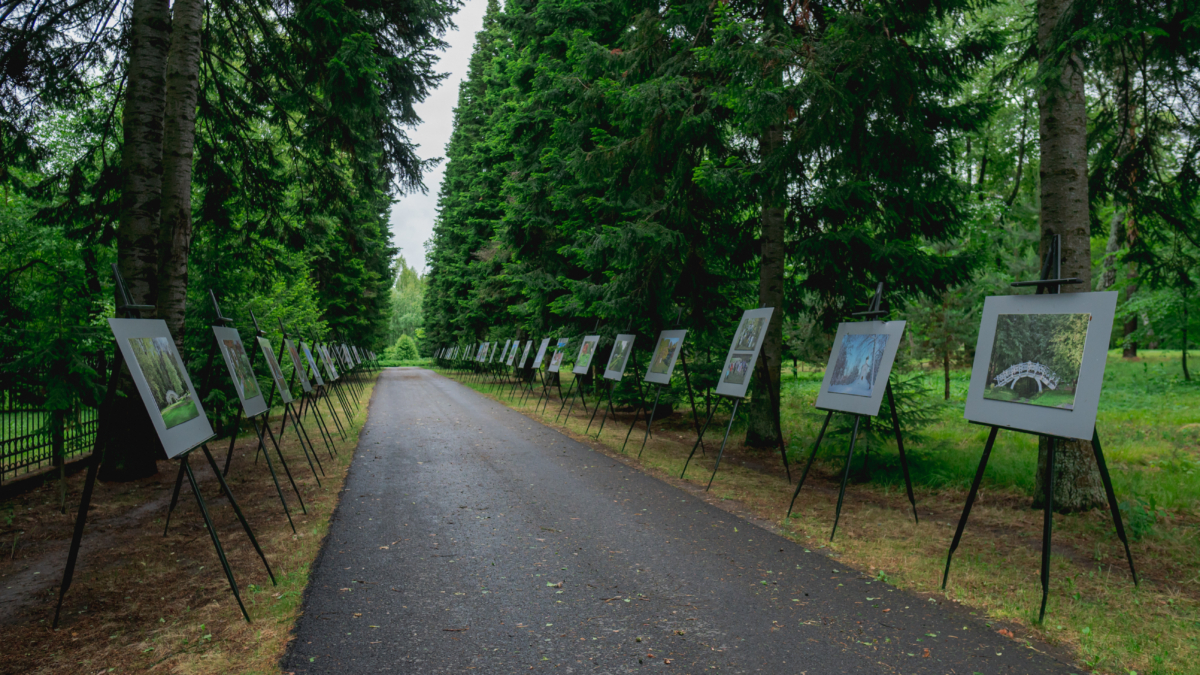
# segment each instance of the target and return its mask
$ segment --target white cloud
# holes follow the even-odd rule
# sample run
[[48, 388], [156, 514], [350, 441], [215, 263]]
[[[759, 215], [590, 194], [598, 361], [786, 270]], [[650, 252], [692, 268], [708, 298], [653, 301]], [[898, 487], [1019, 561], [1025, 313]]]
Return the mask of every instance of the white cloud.
[[[458, 28], [447, 36], [448, 49], [442, 54], [437, 70], [450, 73], [438, 89], [416, 108], [422, 123], [410, 133], [410, 138], [420, 146], [418, 153], [424, 158], [443, 157], [452, 132], [454, 108], [457, 102], [459, 84], [466, 76], [475, 40], [475, 34], [482, 28], [482, 20], [487, 7], [487, 0], [466, 0], [462, 9], [453, 19]], [[394, 245], [398, 247], [409, 265], [425, 274], [424, 244], [431, 236], [436, 212], [437, 196], [443, 176], [445, 161], [425, 176], [425, 184], [429, 189], [427, 194], [404, 195], [391, 207], [390, 224]]]

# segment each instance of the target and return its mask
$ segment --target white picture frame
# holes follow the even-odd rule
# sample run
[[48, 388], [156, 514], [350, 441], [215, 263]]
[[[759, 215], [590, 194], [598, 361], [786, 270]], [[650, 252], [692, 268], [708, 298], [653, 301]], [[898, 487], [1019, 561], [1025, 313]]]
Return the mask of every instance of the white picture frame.
[[839, 324], [815, 405], [816, 409], [872, 416], [878, 414], [906, 325], [906, 321], [859, 321]]
[[[247, 418], [256, 416], [268, 410], [265, 399], [251, 365], [248, 352], [237, 330], [233, 328], [213, 326], [214, 337], [221, 353], [240, 403]], [[239, 373], [239, 368], [244, 371]]]
[[629, 358], [633, 351], [637, 335], [631, 334], [618, 334], [615, 338], [608, 362], [605, 366], [603, 378], [619, 382], [623, 377]]
[[643, 381], [656, 384], [666, 385], [670, 383], [674, 368], [681, 354], [688, 330], [665, 330], [660, 332], [655, 342]]
[[732, 398], [745, 398], [759, 355], [769, 327], [774, 308], [761, 308], [745, 311], [739, 323], [719, 377], [715, 393]]

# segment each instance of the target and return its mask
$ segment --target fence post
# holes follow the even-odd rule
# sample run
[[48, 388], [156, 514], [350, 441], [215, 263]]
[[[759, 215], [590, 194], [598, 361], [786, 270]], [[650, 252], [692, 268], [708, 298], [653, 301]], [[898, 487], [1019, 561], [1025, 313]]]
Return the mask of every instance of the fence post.
[[53, 453], [53, 465], [58, 468], [59, 476], [59, 486], [60, 508], [62, 513], [66, 514], [66, 488], [65, 465], [65, 438], [64, 427], [65, 411], [57, 409], [51, 412], [51, 429]]

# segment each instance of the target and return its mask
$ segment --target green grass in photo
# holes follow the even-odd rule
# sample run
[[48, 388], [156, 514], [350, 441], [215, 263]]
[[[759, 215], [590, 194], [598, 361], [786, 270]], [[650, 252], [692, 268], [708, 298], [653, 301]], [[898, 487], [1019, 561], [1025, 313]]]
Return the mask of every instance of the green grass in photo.
[[179, 401], [164, 408], [160, 411], [163, 418], [165, 427], [169, 429], [198, 417], [199, 413], [195, 403], [189, 396]]

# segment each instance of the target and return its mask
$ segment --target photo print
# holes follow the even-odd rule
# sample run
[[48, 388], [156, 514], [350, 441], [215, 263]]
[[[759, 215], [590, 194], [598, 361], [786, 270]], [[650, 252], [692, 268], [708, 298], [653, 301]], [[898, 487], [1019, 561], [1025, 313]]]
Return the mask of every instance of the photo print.
[[509, 350], [507, 358], [505, 363], [508, 367], [512, 367], [516, 361], [516, 357], [520, 344], [520, 340], [515, 340]]
[[583, 374], [587, 372], [598, 346], [599, 338], [598, 334], [590, 336], [585, 336], [582, 343], [572, 372], [576, 374]]
[[318, 345], [317, 348], [323, 365], [325, 366], [327, 375], [330, 381], [335, 381], [338, 377], [338, 373], [332, 362], [324, 345]]
[[873, 396], [873, 388], [882, 365], [889, 336], [885, 334], [845, 334], [836, 350], [837, 354], [833, 367], [831, 379], [828, 391], [836, 393], [868, 397]]
[[720, 395], [738, 398], [744, 398], [751, 380], [774, 309], [769, 307], [744, 311], [740, 320], [731, 343], [715, 392]]
[[282, 370], [276, 358], [270, 343], [266, 338], [258, 337], [257, 339], [275, 383], [276, 387], [285, 403], [291, 403], [293, 399], [290, 388], [287, 384]]
[[753, 351], [757, 350], [761, 339], [765, 332], [767, 324], [767, 319], [762, 317], [744, 319], [740, 327], [732, 349], [734, 351]]
[[1069, 410], [1073, 410], [1087, 335], [1092, 318], [1090, 314], [999, 314], [997, 318], [992, 350], [983, 397], [987, 399]]
[[526, 341], [526, 342], [519, 361], [518, 360], [517, 364], [519, 368], [524, 368], [528, 360], [529, 353], [531, 349], [533, 344], [532, 340]]
[[289, 355], [295, 371], [301, 384], [302, 390], [307, 393], [311, 391], [312, 387], [297, 349], [294, 343], [289, 337], [284, 340], [285, 349]]
[[744, 385], [747, 381], [747, 376], [752, 366], [752, 354], [735, 354], [728, 361], [724, 370], [721, 382], [727, 384]]
[[238, 396], [243, 401], [255, 398], [261, 395], [256, 378], [253, 373], [248, 356], [240, 339], [227, 337], [223, 339], [218, 337], [218, 342], [230, 373]]
[[551, 359], [548, 370], [551, 372], [558, 372], [565, 353], [565, 350], [569, 343], [569, 338], [559, 338], [556, 346], [556, 350]]
[[324, 386], [324, 382], [319, 371], [310, 349], [306, 343], [301, 342], [300, 345], [313, 376], [318, 386]]
[[187, 452], [213, 436], [212, 428], [165, 322], [157, 319], [124, 319], [110, 318], [109, 325], [160, 442], [169, 459]]
[[1095, 430], [1118, 294], [1111, 291], [1052, 294], [1028, 294], [985, 297], [963, 417], [974, 423], [1063, 438], [1090, 440]]
[[173, 340], [165, 337], [139, 338], [128, 338], [131, 350], [150, 390], [153, 400], [164, 426], [168, 430], [198, 417], [200, 413], [186, 381], [186, 376], [177, 356]]
[[542, 364], [550, 342], [550, 338], [544, 338], [540, 344], [534, 360], [533, 367], [535, 370], [540, 368]]
[[618, 334], [615, 338], [610, 357], [605, 367], [604, 378], [616, 381], [621, 381], [635, 341], [635, 334]]
[[660, 384], [669, 384], [676, 363], [681, 354], [682, 346], [687, 330], [660, 331], [643, 381]]

